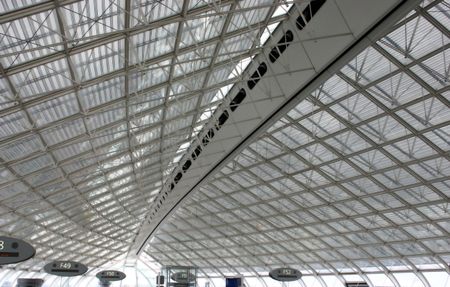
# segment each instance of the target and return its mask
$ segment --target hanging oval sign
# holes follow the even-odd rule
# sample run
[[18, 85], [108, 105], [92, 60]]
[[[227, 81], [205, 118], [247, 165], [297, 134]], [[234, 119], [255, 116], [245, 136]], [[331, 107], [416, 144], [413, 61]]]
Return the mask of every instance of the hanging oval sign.
[[29, 278], [18, 278], [17, 281], [17, 287], [40, 287], [43, 285], [44, 281], [43, 279]]
[[171, 277], [172, 280], [179, 283], [187, 283], [195, 281], [195, 275], [191, 273], [185, 272], [181, 271], [183, 272], [177, 272], [172, 274]]
[[295, 281], [300, 279], [302, 275], [300, 271], [296, 269], [290, 268], [278, 268], [270, 271], [269, 274], [270, 277], [275, 280], [284, 282], [291, 281]]
[[35, 248], [26, 242], [22, 240], [10, 237], [0, 236], [0, 265], [11, 264], [18, 263], [29, 259], [33, 257], [36, 252]]
[[113, 281], [118, 281], [123, 280], [126, 276], [126, 274], [120, 271], [112, 270], [107, 270], [99, 272], [96, 275], [96, 277], [102, 281], [108, 281], [106, 282]]
[[82, 275], [87, 272], [88, 268], [83, 264], [78, 262], [70, 261], [54, 261], [49, 263], [44, 266], [44, 269], [46, 273], [58, 276], [65, 277], [69, 277]]

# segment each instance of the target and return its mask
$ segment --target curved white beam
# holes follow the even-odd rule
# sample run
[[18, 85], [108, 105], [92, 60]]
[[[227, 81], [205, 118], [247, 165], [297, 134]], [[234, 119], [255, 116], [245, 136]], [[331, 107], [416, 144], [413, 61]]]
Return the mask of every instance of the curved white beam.
[[[246, 89], [253, 104], [243, 104], [229, 117], [233, 124], [226, 124], [214, 137], [212, 144], [202, 147], [202, 153], [186, 173], [182, 173], [182, 179], [171, 189], [172, 181], [168, 181], [151, 208], [151, 212], [135, 240], [129, 254], [134, 256], [139, 254], [148, 240], [164, 219], [186, 200], [189, 193], [202, 183], [206, 181], [210, 175], [221, 168], [228, 160], [237, 154], [249, 143], [268, 128], [271, 123], [303, 99], [306, 94], [327, 78], [399, 20], [420, 1], [383, 1], [353, 0], [341, 1], [337, 0], [327, 2], [313, 20], [314, 24], [305, 28], [310, 34], [297, 30], [295, 23], [296, 16], [292, 16], [274, 34], [272, 42], [278, 41], [287, 29], [294, 31], [294, 38], [306, 39], [314, 34], [315, 38], [313, 42], [300, 45], [292, 44], [286, 51], [285, 59], [289, 59], [289, 66], [277, 63], [269, 65], [268, 77], [273, 72], [296, 70], [303, 68], [303, 72], [294, 73], [267, 78], [263, 77], [254, 91], [250, 91], [245, 84], [235, 86], [229, 93], [231, 98], [242, 88]], [[246, 74], [247, 80], [261, 62], [267, 62], [268, 49], [256, 58]], [[211, 123], [199, 134], [201, 139], [215, 125]], [[192, 144], [190, 153], [200, 144], [200, 141]], [[216, 115], [225, 110], [226, 105], [217, 110]], [[189, 153], [180, 163], [192, 158]], [[285, 97], [280, 99], [272, 98], [281, 94]], [[175, 169], [174, 176], [178, 173], [181, 169]], [[349, 38], [348, 33], [353, 34]]]

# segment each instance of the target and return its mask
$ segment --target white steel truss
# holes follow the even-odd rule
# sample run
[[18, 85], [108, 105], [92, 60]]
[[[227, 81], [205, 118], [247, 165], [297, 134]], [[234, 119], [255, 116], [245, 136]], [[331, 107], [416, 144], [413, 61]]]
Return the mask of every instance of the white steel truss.
[[27, 239], [39, 248], [36, 259], [17, 265], [18, 269], [40, 270], [46, 259], [61, 259], [82, 261], [91, 266], [100, 266], [106, 263], [123, 259], [157, 191], [176, 164], [175, 159], [186, 151], [185, 145], [196, 136], [195, 132], [207, 122], [211, 113], [221, 102], [225, 95], [224, 87], [240, 81], [239, 74], [232, 73], [235, 67], [261, 50], [261, 33], [270, 25], [285, 20], [287, 7], [293, 3], [267, 0], [223, 1], [136, 1], [130, 0], [88, 1], [24, 1], [0, 1], [0, 199], [0, 232]]
[[[172, 0], [162, 1], [106, 0], [22, 0], [0, 2], [0, 233], [27, 239], [39, 249], [36, 258], [13, 267], [19, 270], [40, 271], [47, 260], [76, 260], [96, 268], [124, 260], [154, 199], [201, 130], [224, 100], [231, 86], [243, 81], [242, 72], [251, 59], [260, 53], [266, 38], [277, 24], [289, 17], [288, 7], [310, 1], [246, 0]], [[369, 282], [368, 274], [385, 274], [397, 286], [401, 285], [392, 273], [414, 272], [425, 287], [431, 286], [422, 272], [450, 271], [450, 206], [450, 94], [449, 90], [450, 4], [448, 0], [424, 0], [422, 4], [281, 118], [196, 192], [151, 238], [142, 256], [164, 265], [197, 265], [205, 278], [236, 274], [250, 274], [260, 279], [270, 268], [289, 265], [298, 268], [306, 275], [317, 277], [332, 275], [344, 283], [346, 275], [357, 274]]]
[[450, 251], [449, 199], [450, 191], [450, 116], [448, 58], [450, 18], [447, 1], [425, 1], [415, 10], [352, 60], [304, 100], [277, 121], [262, 135], [247, 147], [189, 199], [156, 233], [147, 246], [146, 253], [163, 265], [180, 264], [200, 266], [206, 274], [219, 277], [236, 274], [250, 274], [266, 277], [269, 269], [284, 266], [292, 266], [311, 276], [338, 276], [343, 283], [345, 275], [356, 274], [370, 283], [366, 274], [384, 274], [397, 286], [407, 286], [398, 282], [393, 273], [415, 273], [424, 286], [431, 286], [421, 272], [449, 271]]

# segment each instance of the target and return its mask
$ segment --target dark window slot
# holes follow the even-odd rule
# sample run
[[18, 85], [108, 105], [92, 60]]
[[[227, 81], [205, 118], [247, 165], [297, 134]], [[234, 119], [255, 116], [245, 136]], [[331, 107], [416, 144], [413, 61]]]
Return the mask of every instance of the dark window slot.
[[264, 63], [262, 63], [258, 66], [257, 71], [254, 72], [247, 83], [248, 86], [251, 91], [265, 74], [267, 71], [267, 65]]
[[203, 146], [207, 146], [212, 138], [213, 138], [215, 134], [214, 135], [214, 130], [211, 128], [205, 136], [203, 137], [202, 142]]
[[274, 47], [269, 54], [269, 58], [272, 63], [274, 63], [280, 56], [281, 55], [280, 52], [279, 52], [277, 47]]
[[277, 44], [277, 46], [272, 49], [269, 55], [269, 59], [273, 64], [281, 55], [287, 48], [293, 40], [294, 38], [292, 31], [288, 30], [284, 35], [279, 41]]
[[173, 184], [175, 183], [171, 183], [170, 190], [173, 190], [175, 185]]
[[326, 1], [327, 0], [314, 0], [310, 2], [310, 3], [303, 11], [296, 21], [296, 25], [299, 30], [303, 30], [306, 25], [315, 15], [320, 9]]
[[284, 54], [284, 52], [293, 40], [294, 39], [294, 35], [293, 35], [292, 31], [288, 30], [285, 34], [280, 40], [278, 43], [278, 49], [282, 55], [283, 52]]
[[200, 155], [202, 151], [202, 147], [199, 145], [193, 152], [191, 155], [191, 156], [194, 160]]
[[313, 0], [315, 1], [311, 1], [309, 5], [310, 6], [310, 10], [309, 8], [308, 13], [310, 13], [311, 14], [307, 16], [310, 18], [307, 18], [308, 22], [310, 21], [312, 17], [316, 16], [315, 15], [325, 3], [327, 1], [325, 0]]
[[177, 174], [174, 179], [175, 184], [177, 184], [182, 177], [182, 173], [180, 172], [178, 173]]
[[217, 126], [216, 124], [216, 129], [219, 130], [225, 123], [228, 119], [229, 118], [229, 114], [226, 110], [219, 116]]
[[184, 172], [188, 170], [192, 163], [191, 160], [187, 160], [184, 164], [182, 168], [182, 169]]
[[241, 89], [238, 94], [234, 97], [230, 104], [230, 108], [232, 112], [234, 112], [242, 101], [245, 99], [246, 95], [246, 91], [243, 89]]
[[296, 25], [299, 30], [303, 30], [306, 25], [305, 21], [302, 16], [301, 14], [297, 19], [296, 21]]

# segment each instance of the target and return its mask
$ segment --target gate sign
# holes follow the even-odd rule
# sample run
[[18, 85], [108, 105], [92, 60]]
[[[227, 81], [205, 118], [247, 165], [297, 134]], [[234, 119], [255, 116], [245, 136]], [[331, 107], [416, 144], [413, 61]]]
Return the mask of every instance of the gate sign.
[[118, 281], [123, 280], [126, 276], [126, 274], [120, 271], [112, 270], [107, 270], [96, 273], [96, 277], [101, 281], [108, 281], [106, 282], [113, 281]]
[[179, 283], [187, 283], [195, 281], [195, 275], [191, 273], [189, 273], [185, 271], [180, 271], [182, 272], [177, 272], [172, 274], [171, 277], [172, 280]]
[[0, 236], [0, 265], [11, 264], [18, 263], [29, 259], [34, 256], [36, 252], [35, 248], [26, 242], [15, 238]]
[[50, 263], [49, 263], [44, 266], [44, 269], [46, 273], [58, 276], [65, 277], [79, 276], [87, 272], [88, 268], [83, 264], [77, 262], [71, 261], [55, 261]]
[[40, 287], [43, 285], [44, 281], [43, 279], [31, 278], [18, 278], [17, 281], [17, 287]]
[[290, 281], [295, 281], [300, 279], [302, 275], [300, 271], [296, 269], [290, 268], [279, 268], [272, 270], [269, 272], [269, 276], [273, 279], [279, 281], [285, 282]]

